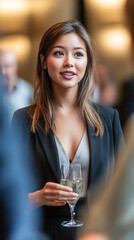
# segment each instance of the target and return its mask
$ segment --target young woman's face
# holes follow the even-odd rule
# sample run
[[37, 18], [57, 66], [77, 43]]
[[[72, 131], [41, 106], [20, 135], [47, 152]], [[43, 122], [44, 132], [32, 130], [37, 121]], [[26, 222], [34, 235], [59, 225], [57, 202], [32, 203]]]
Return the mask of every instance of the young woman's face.
[[46, 67], [49, 75], [52, 81], [52, 87], [57, 86], [61, 88], [67, 89], [68, 88], [76, 87], [83, 77], [86, 69], [87, 63], [87, 53], [85, 44], [83, 40], [75, 33], [68, 33], [59, 38], [54, 45], [49, 55], [48, 56], [44, 67]]

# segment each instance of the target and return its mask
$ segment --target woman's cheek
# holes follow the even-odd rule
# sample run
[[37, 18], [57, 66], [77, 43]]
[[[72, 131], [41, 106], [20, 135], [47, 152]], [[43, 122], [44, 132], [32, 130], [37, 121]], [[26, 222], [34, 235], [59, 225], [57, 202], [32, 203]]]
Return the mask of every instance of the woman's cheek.
[[53, 71], [58, 71], [61, 64], [60, 61], [53, 59], [48, 59], [47, 64], [48, 70]]

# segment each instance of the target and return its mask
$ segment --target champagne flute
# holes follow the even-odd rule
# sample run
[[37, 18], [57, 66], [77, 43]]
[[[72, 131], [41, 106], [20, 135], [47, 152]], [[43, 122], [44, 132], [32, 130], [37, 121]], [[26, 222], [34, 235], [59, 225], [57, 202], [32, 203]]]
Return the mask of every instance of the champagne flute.
[[67, 201], [69, 205], [70, 209], [71, 216], [71, 220], [69, 221], [65, 221], [61, 223], [62, 226], [67, 227], [79, 227], [83, 225], [84, 224], [80, 221], [74, 219], [75, 214], [74, 210], [76, 203], [78, 200], [80, 196], [82, 189], [82, 183], [83, 183], [81, 171], [81, 165], [79, 164], [74, 164], [72, 163], [69, 167], [65, 164], [61, 165], [61, 180], [60, 184], [64, 185], [65, 186], [71, 187], [74, 190], [72, 191], [78, 194], [78, 195], [77, 199], [72, 201]]

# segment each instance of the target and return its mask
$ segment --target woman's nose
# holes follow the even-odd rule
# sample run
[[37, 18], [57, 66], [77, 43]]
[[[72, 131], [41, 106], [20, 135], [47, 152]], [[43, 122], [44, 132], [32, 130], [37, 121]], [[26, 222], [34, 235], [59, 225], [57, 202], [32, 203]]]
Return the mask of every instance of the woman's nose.
[[75, 66], [74, 65], [73, 60], [71, 56], [66, 56], [64, 62], [64, 66], [71, 67]]

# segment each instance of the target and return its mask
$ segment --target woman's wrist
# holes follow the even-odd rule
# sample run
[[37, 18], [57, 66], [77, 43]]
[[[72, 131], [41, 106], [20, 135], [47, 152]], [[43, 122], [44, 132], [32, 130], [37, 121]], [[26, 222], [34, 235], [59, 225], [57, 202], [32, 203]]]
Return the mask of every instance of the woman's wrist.
[[40, 207], [44, 205], [41, 200], [42, 198], [42, 192], [43, 191], [39, 190], [32, 193], [30, 193], [28, 194], [28, 198], [30, 205], [33, 207], [31, 208], [36, 208]]

